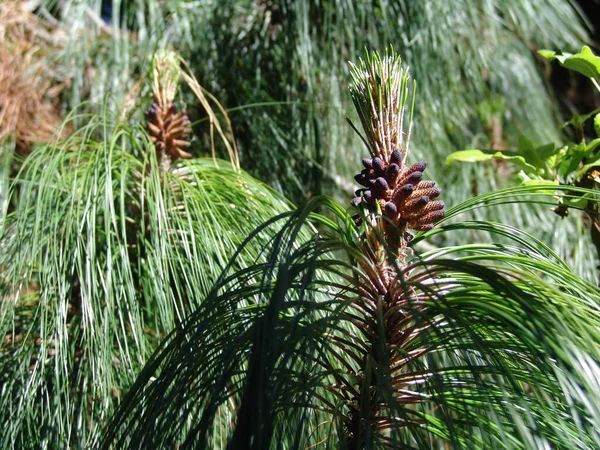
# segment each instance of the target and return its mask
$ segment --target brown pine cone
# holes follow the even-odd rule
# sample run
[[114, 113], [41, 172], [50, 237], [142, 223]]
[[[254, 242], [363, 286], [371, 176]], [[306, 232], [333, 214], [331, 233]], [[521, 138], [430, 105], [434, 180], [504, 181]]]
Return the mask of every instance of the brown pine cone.
[[445, 214], [443, 201], [435, 200], [440, 194], [441, 190], [435, 187], [435, 181], [422, 181], [423, 173], [426, 167], [426, 162], [418, 162], [408, 167], [403, 165], [400, 151], [394, 149], [387, 163], [380, 157], [362, 159], [365, 169], [355, 176], [355, 180], [364, 187], [356, 191], [356, 198], [351, 202], [356, 206], [365, 205], [372, 214], [378, 211], [377, 205], [385, 216], [401, 229], [410, 228], [416, 230], [428, 230], [433, 228], [433, 223], [442, 218]]
[[182, 158], [191, 158], [192, 155], [183, 150], [192, 144], [185, 138], [191, 131], [190, 123], [185, 110], [176, 113], [177, 105], [173, 101], [168, 108], [162, 109], [157, 103], [153, 103], [151, 107], [145, 114], [148, 120], [147, 127], [151, 139], [154, 144], [157, 151], [157, 158], [161, 164], [166, 158], [170, 162]]

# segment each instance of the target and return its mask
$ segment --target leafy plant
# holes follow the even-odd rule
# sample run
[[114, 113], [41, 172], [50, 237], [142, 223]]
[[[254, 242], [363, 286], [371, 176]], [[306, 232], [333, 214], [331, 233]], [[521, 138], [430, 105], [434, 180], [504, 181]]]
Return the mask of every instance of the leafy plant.
[[[575, 132], [575, 141], [569, 142], [562, 146], [558, 146], [552, 143], [536, 146], [523, 135], [520, 139], [516, 151], [505, 151], [474, 149], [455, 152], [448, 156], [446, 163], [451, 164], [456, 161], [463, 162], [478, 162], [494, 159], [507, 161], [516, 167], [523, 183], [527, 184], [538, 183], [595, 188], [599, 180], [600, 154], [600, 109], [584, 115], [575, 114], [564, 126], [572, 126]], [[557, 60], [565, 67], [589, 77], [600, 93], [600, 57], [594, 55], [589, 47], [584, 46], [580, 53], [558, 55], [554, 52], [543, 50], [538, 53], [550, 60]], [[575, 199], [558, 196], [558, 207], [554, 210], [561, 216], [567, 216], [569, 207], [577, 206], [586, 210], [592, 222], [591, 236], [600, 258], [600, 223], [598, 219], [598, 206], [592, 194], [585, 194]], [[589, 119], [593, 119], [596, 137], [587, 143], [584, 134], [584, 125]]]
[[576, 54], [565, 53], [559, 54], [553, 51], [547, 50], [540, 50], [538, 53], [550, 61], [555, 60], [559, 61], [561, 65], [568, 69], [580, 73], [589, 78], [600, 92], [600, 86], [597, 84], [600, 79], [600, 58], [593, 54], [592, 50], [587, 46], [583, 46], [582, 50]]
[[[212, 448], [245, 449], [284, 448], [456, 448], [473, 449], [524, 448], [591, 448], [600, 445], [599, 327], [598, 288], [579, 277], [549, 248], [533, 236], [505, 224], [449, 220], [483, 207], [533, 198], [546, 204], [548, 185], [513, 188], [476, 197], [449, 210], [437, 228], [431, 228], [426, 207], [433, 202], [419, 190], [422, 175], [409, 179], [423, 164], [408, 165], [410, 120], [404, 113], [410, 94], [408, 75], [393, 52], [382, 58], [373, 53], [353, 69], [352, 95], [365, 131], [365, 139], [370, 155], [357, 179], [363, 185], [352, 213], [328, 198], [315, 198], [296, 211], [283, 214], [251, 234], [197, 310], [166, 338], [141, 373], [105, 432], [102, 448]], [[260, 231], [279, 222], [281, 227], [268, 246], [266, 262], [238, 270], [233, 267]], [[486, 230], [499, 241], [420, 250], [434, 236], [469, 230]], [[306, 242], [296, 239], [306, 222], [318, 224], [319, 232]], [[424, 229], [412, 237], [408, 229]], [[325, 208], [327, 216], [317, 213], [318, 208]]]

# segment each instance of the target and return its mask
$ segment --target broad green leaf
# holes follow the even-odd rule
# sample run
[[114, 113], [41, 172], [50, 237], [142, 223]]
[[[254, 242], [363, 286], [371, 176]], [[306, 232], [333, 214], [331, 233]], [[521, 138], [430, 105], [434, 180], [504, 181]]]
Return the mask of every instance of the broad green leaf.
[[594, 199], [593, 195], [588, 193], [580, 197], [574, 197], [568, 198], [562, 196], [561, 201], [564, 205], [574, 208], [581, 209], [585, 209], [589, 201]]
[[454, 152], [448, 156], [446, 160], [446, 164], [449, 165], [456, 161], [461, 162], [477, 162], [484, 161], [492, 159], [494, 155], [483, 151], [478, 149], [470, 149], [468, 150], [463, 150]]
[[565, 68], [578, 72], [592, 79], [600, 79], [600, 57], [594, 55], [590, 48], [587, 46], [583, 46], [581, 52], [576, 54], [564, 53], [559, 55], [555, 52], [547, 50], [540, 50], [538, 53], [551, 61], [555, 59], [559, 61]]
[[[543, 185], [553, 184], [558, 186], [560, 184], [556, 181], [543, 179], [529, 179], [531, 180], [524, 181], [522, 184], [526, 186]], [[541, 191], [551, 195], [554, 191], [548, 190], [546, 191]]]
[[560, 164], [567, 153], [568, 151], [569, 145], [565, 145], [559, 148], [558, 148], [556, 152], [547, 159], [547, 162], [550, 167], [551, 168], [556, 170]]
[[600, 145], [600, 138], [596, 138], [587, 144], [585, 151], [586, 156], [588, 156], [592, 154], [598, 145]]
[[581, 115], [575, 113], [575, 114], [572, 115], [571, 119], [563, 124], [562, 128], [564, 128], [570, 125], [574, 127], [577, 135], [580, 136], [583, 136], [583, 132], [585, 123], [588, 117]]
[[551, 50], [539, 50], [538, 53], [539, 54], [550, 61], [556, 59], [556, 52]]
[[586, 152], [586, 148], [584, 142], [576, 145], [572, 144], [567, 146], [567, 151], [565, 156], [560, 162], [558, 166], [558, 172], [561, 177], [566, 180], [571, 177], [568, 176], [577, 169], [585, 156]]
[[579, 198], [581, 199], [571, 200], [566, 200], [562, 202], [567, 206], [576, 208], [581, 209], [585, 208], [585, 204], [586, 205], [588, 200], [584, 198]]
[[525, 158], [526, 161], [537, 168], [538, 172], [546, 171], [548, 168], [548, 160], [554, 153], [558, 151], [554, 143], [550, 143], [542, 145], [536, 147], [526, 136], [520, 136], [519, 140], [517, 153]]
[[593, 167], [600, 167], [600, 157], [594, 161], [584, 165], [574, 176], [575, 181], [576, 180], [578, 179], [586, 173]]
[[455, 152], [449, 155], [446, 160], [446, 164], [451, 165], [454, 161], [465, 162], [477, 162], [489, 160], [494, 158], [509, 161], [516, 165], [521, 170], [529, 174], [538, 175], [538, 168], [531, 164], [522, 156], [516, 152], [479, 149], [470, 149]]
[[550, 143], [542, 145], [541, 145], [535, 148], [535, 155], [539, 156], [539, 158], [544, 160], [544, 163], [551, 156], [556, 152], [558, 151], [558, 149], [554, 143]]
[[600, 113], [597, 113], [594, 118], [594, 128], [596, 133], [599, 138], [600, 136]]
[[517, 150], [519, 154], [523, 155], [527, 155], [533, 152], [535, 148], [533, 144], [530, 139], [523, 135], [522, 134], [519, 138], [518, 146]]

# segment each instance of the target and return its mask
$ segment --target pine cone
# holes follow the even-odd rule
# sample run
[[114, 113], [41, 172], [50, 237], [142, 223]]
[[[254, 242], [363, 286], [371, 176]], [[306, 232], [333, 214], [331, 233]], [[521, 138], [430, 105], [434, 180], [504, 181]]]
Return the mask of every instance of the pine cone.
[[157, 151], [157, 158], [162, 165], [165, 161], [167, 164], [180, 158], [191, 158], [192, 155], [183, 150], [191, 145], [189, 141], [184, 138], [191, 132], [190, 122], [185, 111], [176, 112], [177, 106], [175, 102], [171, 102], [168, 108], [162, 109], [157, 103], [153, 103], [151, 107], [145, 114], [146, 118], [148, 119], [147, 126], [148, 131]]
[[355, 176], [355, 180], [364, 187], [356, 191], [356, 197], [352, 202], [354, 206], [365, 205], [371, 213], [377, 212], [377, 205], [385, 216], [401, 229], [428, 230], [433, 228], [433, 223], [442, 218], [445, 214], [443, 201], [434, 200], [440, 195], [441, 190], [435, 187], [435, 181], [422, 181], [423, 173], [426, 167], [426, 162], [418, 162], [409, 167], [403, 165], [400, 151], [394, 149], [387, 164], [381, 157], [367, 158], [363, 159], [364, 170]]

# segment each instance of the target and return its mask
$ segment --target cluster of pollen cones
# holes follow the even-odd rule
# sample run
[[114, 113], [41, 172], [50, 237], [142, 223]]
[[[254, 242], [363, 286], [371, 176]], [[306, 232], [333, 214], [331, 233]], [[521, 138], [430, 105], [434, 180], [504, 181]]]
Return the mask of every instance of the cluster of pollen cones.
[[[365, 168], [355, 176], [355, 180], [364, 187], [356, 191], [356, 198], [351, 202], [356, 206], [366, 206], [371, 213], [375, 213], [379, 210], [395, 225], [401, 229], [428, 230], [433, 228], [433, 223], [444, 217], [444, 201], [435, 200], [442, 191], [435, 186], [435, 182], [422, 180], [426, 162], [418, 162], [408, 167], [403, 164], [401, 152], [395, 149], [391, 154], [388, 163], [379, 157], [366, 158], [362, 161]], [[355, 215], [355, 220], [360, 221], [360, 217]]]
[[177, 112], [177, 104], [172, 102], [166, 107], [162, 107], [157, 103], [153, 103], [151, 107], [145, 114], [148, 121], [147, 128], [151, 139], [155, 146], [159, 162], [168, 157], [169, 161], [174, 161], [180, 158], [191, 158], [192, 155], [183, 150], [191, 145], [186, 138], [191, 131], [190, 122], [185, 110]]

